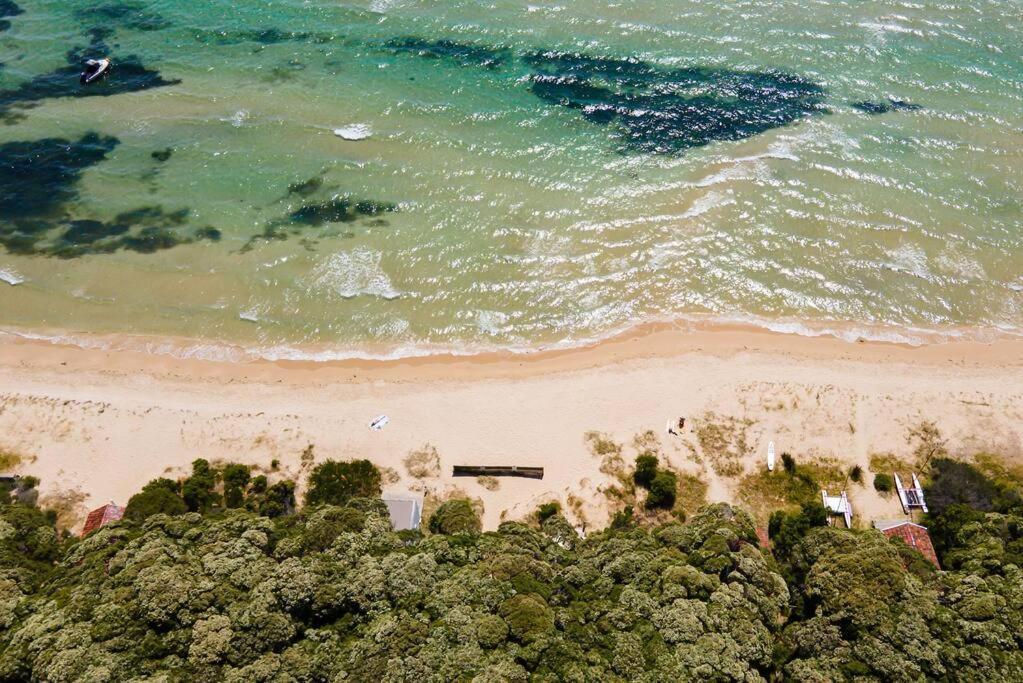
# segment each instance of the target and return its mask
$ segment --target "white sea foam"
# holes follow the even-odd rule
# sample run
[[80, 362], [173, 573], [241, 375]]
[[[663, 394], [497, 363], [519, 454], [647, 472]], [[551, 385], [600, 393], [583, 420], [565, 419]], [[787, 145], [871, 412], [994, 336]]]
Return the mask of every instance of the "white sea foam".
[[25, 278], [12, 269], [5, 267], [0, 267], [0, 281], [4, 282], [12, 286], [16, 286], [25, 282]]
[[369, 124], [355, 123], [333, 129], [334, 135], [345, 140], [352, 141], [357, 141], [369, 138], [372, 134], [372, 129]]
[[346, 299], [350, 299], [363, 295], [374, 296], [386, 299], [397, 299], [402, 293], [394, 287], [389, 277], [381, 266], [381, 253], [363, 248], [359, 248], [349, 252], [334, 253], [315, 267], [311, 274], [311, 285], [314, 289]]
[[735, 199], [727, 192], [711, 191], [696, 199], [690, 207], [682, 215], [683, 218], [693, 218], [704, 214], [716, 208], [728, 205], [735, 204]]

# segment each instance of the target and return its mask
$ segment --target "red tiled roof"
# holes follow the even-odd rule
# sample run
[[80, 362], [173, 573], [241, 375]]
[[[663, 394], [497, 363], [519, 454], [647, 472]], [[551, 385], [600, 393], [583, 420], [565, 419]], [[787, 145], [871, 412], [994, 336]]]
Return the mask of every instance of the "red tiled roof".
[[905, 522], [881, 530], [889, 538], [898, 537], [909, 546], [917, 550], [939, 570], [940, 566], [929, 534], [925, 527], [909, 522]]
[[756, 532], [758, 539], [760, 547], [765, 550], [770, 550], [772, 545], [769, 538], [767, 529], [762, 527], [757, 527]]
[[83, 537], [93, 531], [101, 527], [110, 522], [119, 520], [123, 517], [124, 509], [111, 503], [94, 510], [89, 513], [81, 534]]

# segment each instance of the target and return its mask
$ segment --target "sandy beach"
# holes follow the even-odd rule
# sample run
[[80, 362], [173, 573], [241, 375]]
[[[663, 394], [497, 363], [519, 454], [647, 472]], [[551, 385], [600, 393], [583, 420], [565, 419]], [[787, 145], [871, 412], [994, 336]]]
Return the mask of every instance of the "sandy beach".
[[[244, 462], [269, 471], [273, 460], [280, 462], [275, 474], [300, 480], [314, 461], [366, 457], [385, 470], [386, 490], [427, 492], [434, 499], [463, 492], [483, 502], [485, 529], [530, 514], [540, 502], [558, 499], [579, 526], [602, 527], [615, 507], [603, 492], [611, 482], [586, 435], [595, 431], [619, 445], [626, 462], [634, 458], [636, 437], [653, 430], [657, 451], [677, 470], [694, 474], [708, 483], [708, 499], [742, 503], [742, 475], [762, 470], [768, 441], [802, 461], [868, 467], [872, 453], [908, 457], [914, 447], [911, 431], [926, 420], [934, 423], [954, 455], [990, 450], [1012, 458], [1023, 457], [1023, 341], [957, 342], [918, 347], [785, 335], [744, 328], [684, 329], [655, 325], [589, 348], [521, 356], [496, 354], [465, 358], [435, 357], [401, 361], [312, 363], [280, 362], [229, 363], [179, 359], [172, 356], [60, 346], [0, 334], [0, 449], [22, 456], [21, 473], [40, 476], [42, 499], [61, 503], [66, 524], [79, 523], [87, 509], [111, 500], [121, 504], [151, 478], [184, 474], [194, 458]], [[544, 466], [544, 480], [501, 478], [495, 491], [492, 483], [449, 476], [453, 464]], [[868, 484], [848, 487], [861, 523], [902, 513], [896, 498], [881, 498]], [[409, 452], [435, 447], [441, 463], [439, 476], [415, 479], [402, 464]], [[707, 426], [736, 461], [743, 474], [720, 475], [708, 450]], [[679, 437], [666, 434], [666, 422], [686, 416], [686, 429]], [[367, 427], [378, 415], [389, 415], [390, 423], [380, 432]]]

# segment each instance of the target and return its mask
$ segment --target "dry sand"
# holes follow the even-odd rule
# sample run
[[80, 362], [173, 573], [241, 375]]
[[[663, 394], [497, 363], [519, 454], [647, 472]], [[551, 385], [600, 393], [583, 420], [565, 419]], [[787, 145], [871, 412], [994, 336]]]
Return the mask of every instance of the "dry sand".
[[[1023, 458], [1023, 341], [961, 342], [915, 347], [800, 337], [740, 328], [688, 329], [649, 327], [590, 348], [525, 356], [499, 355], [378, 362], [294, 363], [218, 363], [123, 351], [87, 350], [28, 341], [0, 333], [0, 448], [23, 456], [20, 472], [41, 477], [43, 500], [60, 501], [67, 509], [66, 521], [81, 521], [87, 509], [111, 500], [122, 503], [152, 477], [183, 475], [195, 457], [244, 462], [266, 469], [277, 458], [282, 474], [300, 479], [313, 460], [366, 457], [387, 470], [390, 490], [419, 489], [441, 498], [459, 489], [483, 501], [485, 528], [530, 514], [540, 502], [556, 498], [569, 507], [576, 522], [594, 528], [604, 525], [615, 506], [602, 491], [612, 483], [584, 435], [595, 430], [624, 445], [625, 460], [634, 457], [633, 438], [653, 429], [662, 455], [677, 469], [698, 474], [709, 484], [709, 499], [737, 502], [740, 477], [715, 474], [713, 450], [729, 450], [746, 473], [762, 469], [769, 439], [802, 462], [832, 457], [845, 468], [858, 463], [866, 469], [871, 453], [888, 452], [907, 458], [915, 446], [909, 431], [927, 419], [937, 424], [952, 454], [992, 450], [1013, 458]], [[544, 466], [544, 480], [501, 478], [498, 485], [450, 476], [454, 464]], [[848, 487], [861, 523], [902, 514], [896, 499], [879, 497], [869, 485]], [[441, 475], [417, 480], [408, 474], [402, 460], [428, 443], [437, 448]], [[677, 438], [664, 433], [667, 420], [688, 417], [685, 433]], [[392, 418], [383, 431], [369, 430], [368, 423], [382, 413]]]

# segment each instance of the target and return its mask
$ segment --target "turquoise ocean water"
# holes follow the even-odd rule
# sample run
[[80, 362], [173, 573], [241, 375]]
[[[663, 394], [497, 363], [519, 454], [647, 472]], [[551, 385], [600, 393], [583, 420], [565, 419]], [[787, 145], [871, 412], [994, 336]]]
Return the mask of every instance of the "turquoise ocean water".
[[[825, 331], [893, 339], [1021, 333], [1023, 326], [1023, 9], [1018, 0], [944, 3], [876, 1], [616, 2], [307, 1], [0, 0], [0, 280], [0, 322], [1, 329], [90, 343], [118, 343], [206, 356], [316, 357], [381, 356], [504, 348], [524, 350], [585, 342], [649, 321], [702, 319], [746, 321], [794, 332]], [[75, 77], [81, 60], [108, 55], [116, 65], [108, 81], [83, 89]]]

